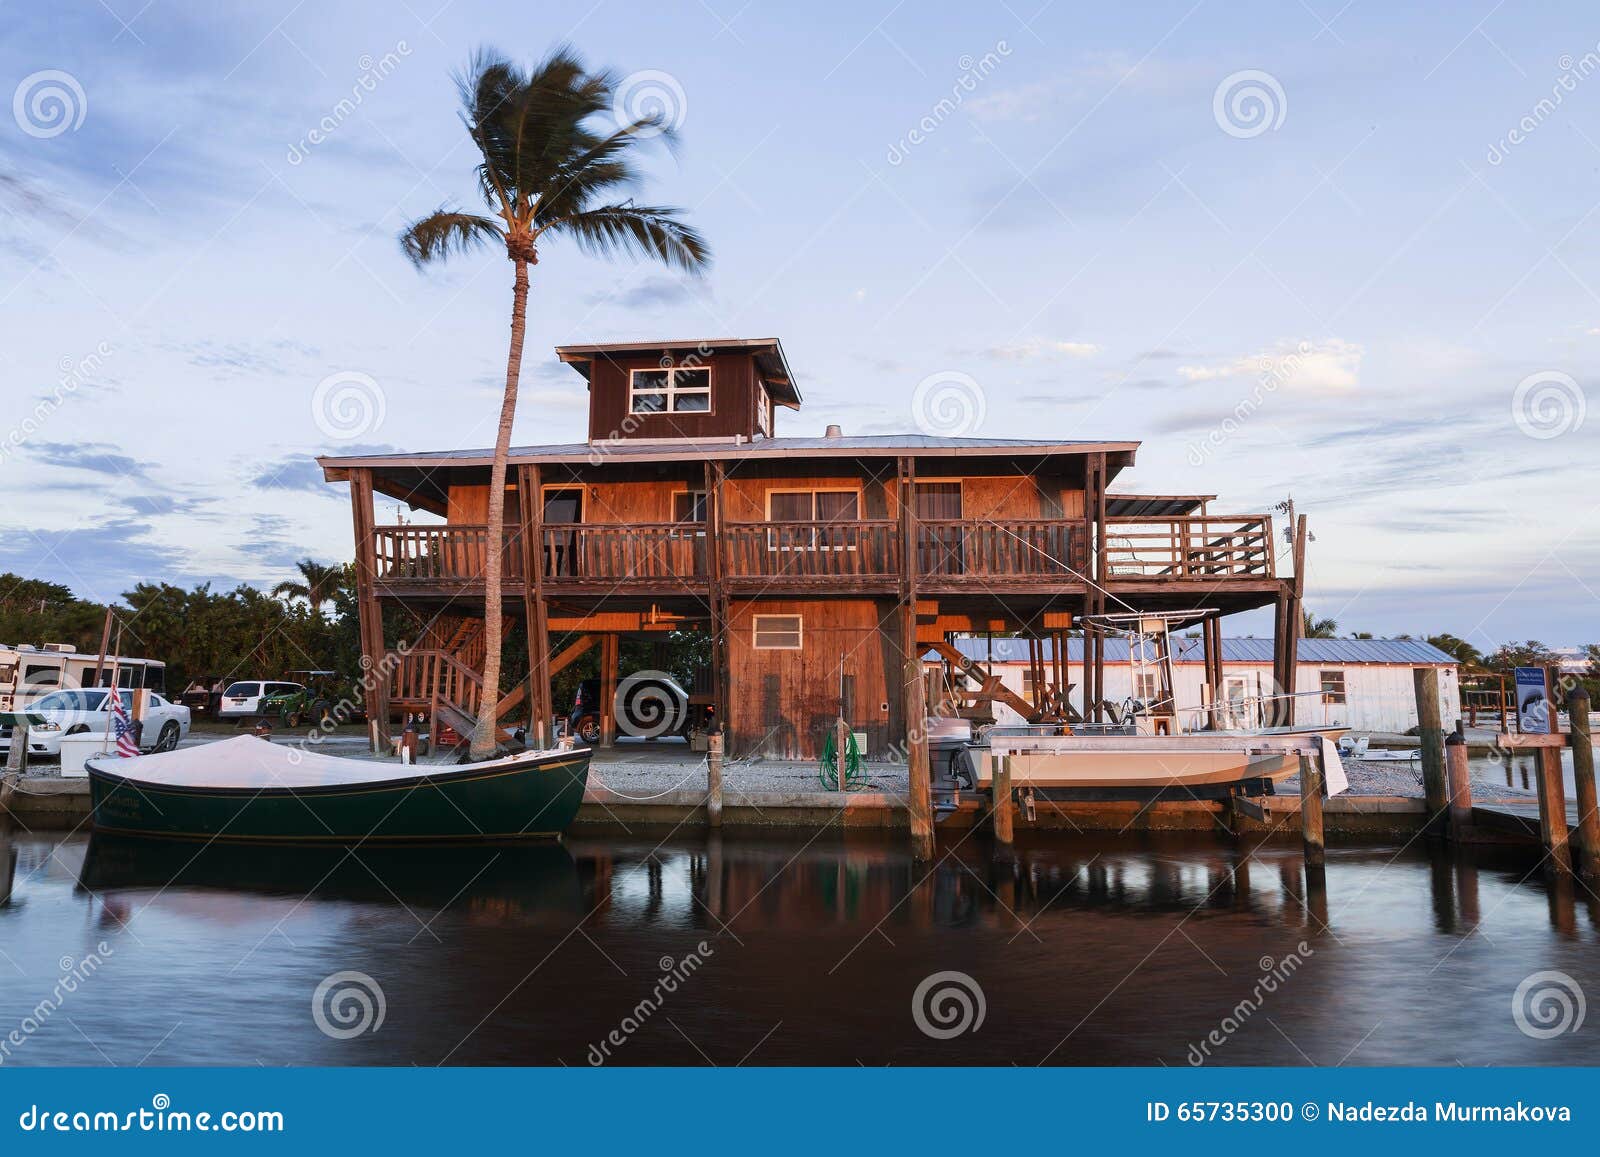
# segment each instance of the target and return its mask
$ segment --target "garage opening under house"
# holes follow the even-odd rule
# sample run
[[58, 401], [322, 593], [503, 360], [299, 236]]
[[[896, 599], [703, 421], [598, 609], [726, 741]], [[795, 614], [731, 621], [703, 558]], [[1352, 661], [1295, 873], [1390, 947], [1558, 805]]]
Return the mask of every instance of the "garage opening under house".
[[[1266, 606], [1278, 608], [1273, 683], [1293, 694], [1300, 577], [1280, 574], [1271, 516], [1211, 513], [1212, 496], [1116, 495], [1111, 486], [1137, 454], [1138, 442], [899, 435], [782, 437], [778, 413], [801, 407], [801, 392], [775, 338], [560, 346], [556, 354], [589, 382], [589, 440], [511, 449], [504, 541], [487, 542], [489, 449], [319, 458], [327, 481], [348, 482], [353, 506], [363, 652], [383, 678], [369, 682], [367, 709], [374, 720], [430, 710], [437, 721], [468, 731], [483, 699], [482, 567], [488, 549], [502, 550], [507, 631], [526, 628], [528, 680], [492, 691], [503, 728], [525, 726], [538, 742], [555, 734], [551, 679], [585, 653], [600, 656], [602, 743], [613, 742], [620, 642], [704, 631], [711, 660], [704, 680], [730, 756], [815, 757], [841, 713], [875, 759], [904, 749], [908, 719], [922, 714], [904, 691], [930, 647], [948, 659], [956, 683], [928, 682], [970, 711], [982, 711], [1000, 682], [953, 647], [958, 636], [994, 632], [1060, 645], [1069, 631], [1083, 633], [1078, 671], [1060, 668], [1028, 690], [1022, 714], [1072, 713], [1067, 684], [1091, 720], [1105, 713], [1107, 632], [1094, 616], [1123, 611], [1196, 613], [1214, 702], [1222, 699], [1220, 616]], [[406, 503], [421, 517], [401, 526], [376, 522], [375, 495]], [[404, 655], [384, 639], [384, 608], [402, 608]], [[1293, 720], [1290, 697], [1278, 721]]]

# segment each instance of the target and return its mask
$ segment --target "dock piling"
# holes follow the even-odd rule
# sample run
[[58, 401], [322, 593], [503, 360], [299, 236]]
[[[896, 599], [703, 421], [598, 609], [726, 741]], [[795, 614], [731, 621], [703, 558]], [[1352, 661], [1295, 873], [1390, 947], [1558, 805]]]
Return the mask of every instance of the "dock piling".
[[1321, 867], [1325, 862], [1324, 821], [1322, 796], [1323, 790], [1323, 774], [1318, 760], [1310, 754], [1302, 753], [1299, 757], [1299, 774], [1301, 797], [1301, 813], [1305, 862], [1310, 867]]
[[1011, 773], [1011, 756], [1005, 755], [994, 759], [992, 778], [992, 822], [994, 838], [1001, 853], [1009, 852], [1013, 843], [1014, 833], [1014, 803]]
[[1567, 707], [1569, 715], [1569, 742], [1572, 750], [1580, 840], [1582, 851], [1582, 873], [1585, 879], [1600, 879], [1600, 804], [1597, 800], [1593, 743], [1590, 720], [1591, 697], [1581, 683], [1567, 694]]
[[723, 776], [724, 736], [719, 730], [707, 736], [708, 748], [707, 768], [708, 778], [707, 811], [707, 822], [710, 829], [717, 829], [721, 828], [723, 803]]
[[1434, 667], [1420, 667], [1413, 670], [1425, 798], [1427, 808], [1429, 829], [1436, 832], [1447, 823], [1450, 803], [1444, 760], [1443, 734], [1438, 669]]
[[909, 676], [906, 691], [907, 730], [909, 738], [907, 757], [908, 775], [908, 808], [914, 860], [927, 863], [934, 858], [934, 842], [927, 726], [927, 676], [919, 658], [913, 653], [907, 664]]
[[1573, 871], [1561, 763], [1561, 748], [1552, 746], [1542, 746], [1536, 749], [1538, 768], [1538, 797], [1541, 840], [1549, 858], [1550, 866], [1557, 874], [1565, 875]]
[[1464, 734], [1458, 729], [1449, 736], [1444, 745], [1446, 775], [1449, 799], [1449, 821], [1448, 834], [1451, 839], [1458, 841], [1466, 839], [1472, 816], [1472, 792], [1469, 767], [1469, 758]]

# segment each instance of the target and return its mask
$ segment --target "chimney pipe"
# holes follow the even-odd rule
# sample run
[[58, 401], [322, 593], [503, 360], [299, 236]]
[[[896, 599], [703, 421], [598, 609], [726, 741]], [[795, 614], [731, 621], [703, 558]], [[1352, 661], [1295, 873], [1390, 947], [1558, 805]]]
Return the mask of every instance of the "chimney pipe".
[[840, 425], [836, 424], [829, 424], [826, 428], [824, 437], [828, 439], [838, 439], [843, 437], [842, 429]]

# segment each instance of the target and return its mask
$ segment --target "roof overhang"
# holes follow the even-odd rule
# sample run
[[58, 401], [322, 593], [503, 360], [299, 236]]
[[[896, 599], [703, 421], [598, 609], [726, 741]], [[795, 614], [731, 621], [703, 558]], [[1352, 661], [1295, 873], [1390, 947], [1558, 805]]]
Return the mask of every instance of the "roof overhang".
[[1169, 518], [1190, 515], [1204, 510], [1206, 504], [1216, 499], [1217, 495], [1169, 495], [1107, 494], [1107, 516], [1112, 517], [1132, 517]]
[[586, 378], [590, 378], [594, 360], [602, 358], [621, 358], [652, 354], [669, 357], [676, 363], [681, 362], [685, 353], [705, 358], [717, 353], [740, 352], [753, 354], [760, 379], [775, 403], [795, 410], [801, 406], [801, 397], [779, 340], [775, 338], [758, 339], [707, 339], [566, 345], [556, 347], [555, 352], [561, 361], [571, 365]]

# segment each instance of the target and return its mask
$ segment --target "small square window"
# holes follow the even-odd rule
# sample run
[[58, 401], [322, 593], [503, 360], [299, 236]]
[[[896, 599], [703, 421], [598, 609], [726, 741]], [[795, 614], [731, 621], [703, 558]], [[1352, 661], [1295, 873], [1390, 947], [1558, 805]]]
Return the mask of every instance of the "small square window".
[[753, 647], [757, 650], [801, 650], [803, 629], [802, 615], [754, 615], [753, 619], [754, 631]]
[[1325, 671], [1320, 671], [1320, 683], [1322, 695], [1322, 702], [1326, 704], [1346, 704], [1346, 692], [1345, 673], [1341, 671]]

